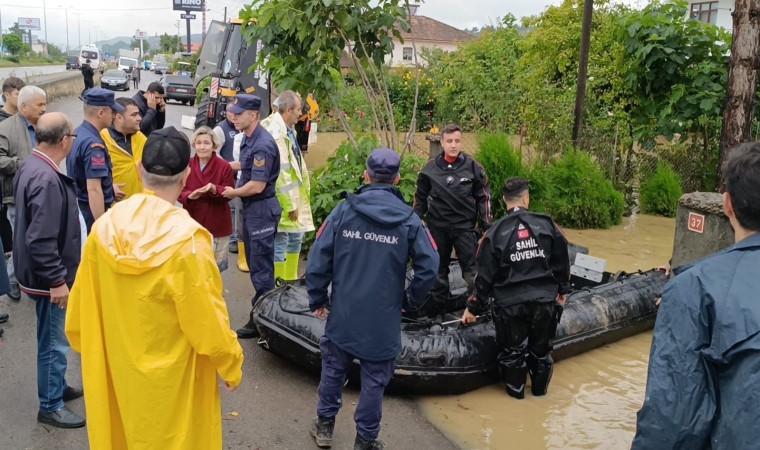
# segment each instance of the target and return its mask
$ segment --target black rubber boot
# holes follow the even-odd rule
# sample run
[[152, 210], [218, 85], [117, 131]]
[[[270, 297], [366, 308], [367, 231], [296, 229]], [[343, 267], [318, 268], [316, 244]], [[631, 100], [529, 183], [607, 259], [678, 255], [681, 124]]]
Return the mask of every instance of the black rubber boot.
[[253, 309], [250, 314], [249, 321], [244, 326], [237, 330], [236, 331], [238, 339], [251, 339], [259, 337], [260, 335], [258, 331], [255, 326], [253, 319]]
[[323, 448], [330, 448], [332, 443], [334, 426], [335, 424], [335, 418], [316, 417], [312, 423], [310, 433], [314, 438], [318, 447]]
[[379, 440], [366, 441], [357, 434], [355, 440], [354, 446], [354, 450], [381, 450], [385, 449], [385, 445], [383, 441]]
[[551, 380], [553, 372], [553, 360], [550, 353], [542, 358], [535, 358], [532, 354], [529, 356], [530, 366], [530, 370], [529, 372], [531, 380], [531, 391], [534, 396], [542, 396], [547, 394], [548, 390], [548, 386]]
[[507, 394], [516, 399], [523, 399], [525, 394], [525, 388], [528, 372], [527, 366], [516, 368], [502, 368], [503, 379], [505, 383]]

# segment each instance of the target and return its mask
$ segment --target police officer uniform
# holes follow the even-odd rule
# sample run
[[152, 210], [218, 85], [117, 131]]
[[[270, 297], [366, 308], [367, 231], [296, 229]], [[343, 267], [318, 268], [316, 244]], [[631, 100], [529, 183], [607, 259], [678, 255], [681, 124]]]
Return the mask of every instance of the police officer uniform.
[[490, 191], [486, 174], [482, 165], [472, 157], [462, 152], [458, 156], [454, 162], [448, 162], [443, 152], [436, 157], [430, 159], [419, 175], [414, 200], [414, 210], [420, 218], [424, 218], [438, 247], [440, 258], [440, 265], [436, 284], [430, 294], [438, 312], [444, 313], [449, 295], [449, 267], [452, 248], [456, 251], [463, 277], [472, 292], [475, 273], [475, 252], [480, 232], [476, 229], [479, 218], [482, 229], [487, 229], [491, 226]]
[[[88, 196], [87, 179], [101, 179], [105, 207], [106, 211], [115, 201], [115, 195], [113, 187], [113, 167], [111, 159], [98, 129], [91, 123], [86, 120], [75, 130], [76, 137], [73, 148], [66, 161], [67, 172], [68, 176], [74, 179], [78, 205], [84, 218], [89, 233], [95, 219], [90, 209]], [[85, 93], [83, 97], [85, 106], [108, 106], [117, 112], [124, 112], [125, 108], [114, 101], [114, 93], [101, 88], [91, 88]]]
[[[497, 357], [500, 372], [508, 394], [516, 398], [523, 398], [526, 379], [530, 373], [533, 396], [545, 395], [553, 372], [552, 347], [560, 306], [556, 304], [557, 294], [565, 295], [569, 289], [570, 267], [567, 242], [563, 234], [550, 217], [516, 207], [508, 210], [508, 215], [494, 224], [485, 234], [477, 252], [477, 276], [475, 280], [475, 293], [466, 304], [472, 314], [479, 314], [485, 311], [488, 299], [493, 298], [492, 314], [496, 330], [496, 339], [501, 350]], [[524, 185], [523, 192], [527, 190], [527, 181]]]
[[[274, 270], [274, 240], [282, 210], [276, 196], [275, 184], [280, 172], [279, 150], [273, 137], [261, 125], [257, 125], [250, 136], [246, 135], [241, 144], [240, 151], [241, 172], [237, 187], [242, 187], [250, 181], [266, 182], [263, 192], [247, 197], [242, 197], [243, 231], [242, 235], [251, 281], [256, 292], [252, 300], [254, 307], [258, 298], [275, 287]], [[248, 94], [238, 94], [236, 103], [228, 107], [235, 114], [240, 114], [246, 111], [259, 111], [261, 104], [260, 97]], [[250, 321], [237, 332], [240, 338], [251, 338], [257, 336], [251, 313]]]

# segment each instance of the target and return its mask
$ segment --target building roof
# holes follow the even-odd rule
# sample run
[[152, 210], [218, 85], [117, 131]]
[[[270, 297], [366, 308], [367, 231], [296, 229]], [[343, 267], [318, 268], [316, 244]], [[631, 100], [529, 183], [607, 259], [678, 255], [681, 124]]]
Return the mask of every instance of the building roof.
[[[413, 15], [409, 17], [410, 24], [415, 40], [448, 43], [465, 42], [475, 39], [475, 36], [449, 25], [425, 16]], [[401, 37], [406, 41], [412, 39], [412, 34], [407, 32], [401, 31]]]

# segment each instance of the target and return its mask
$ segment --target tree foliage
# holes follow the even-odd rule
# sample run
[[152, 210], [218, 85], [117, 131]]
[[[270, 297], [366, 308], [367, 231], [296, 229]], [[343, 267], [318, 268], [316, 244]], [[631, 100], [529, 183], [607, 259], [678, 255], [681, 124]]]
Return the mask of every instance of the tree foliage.
[[[159, 45], [158, 49], [160, 53], [172, 53], [176, 52], [179, 47], [180, 37], [176, 35], [169, 35], [165, 33], [159, 37]], [[147, 52], [147, 48], [145, 51]]]
[[[314, 92], [319, 98], [330, 98], [334, 106], [338, 105], [336, 94], [341, 83], [340, 61], [346, 49], [368, 95], [370, 114], [385, 145], [396, 148], [396, 129], [392, 106], [387, 93], [387, 84], [382, 68], [386, 57], [392, 53], [394, 36], [400, 40], [400, 30], [409, 30], [405, 0], [256, 0], [242, 10], [240, 16], [247, 25], [255, 22], [255, 26], [246, 26], [242, 32], [250, 46], [260, 41], [266, 44], [260, 55], [259, 64], [268, 70], [275, 85], [280, 89], [292, 89], [301, 93]], [[343, 124], [354, 146], [358, 144], [349, 126]]]
[[14, 34], [4, 34], [3, 37], [3, 45], [8, 46], [8, 51], [13, 55], [18, 55], [22, 53], [25, 46], [26, 46], [18, 35]]
[[621, 38], [625, 45], [627, 63], [623, 69], [626, 83], [633, 93], [630, 113], [636, 137], [671, 136], [675, 133], [702, 131], [709, 127], [719, 127], [726, 91], [728, 55], [730, 51], [730, 35], [719, 27], [694, 20], [687, 20], [688, 4], [684, 1], [663, 3], [654, 2], [640, 11], [633, 11], [622, 18]]
[[513, 15], [508, 15], [499, 26], [481, 30], [478, 39], [462, 44], [456, 52], [433, 51], [426, 54], [430, 69], [429, 73], [435, 87], [436, 118], [442, 123], [457, 123], [468, 129], [484, 129], [495, 131], [515, 132], [519, 126], [519, 111], [518, 106], [520, 94], [515, 83], [517, 72], [517, 62], [521, 54], [517, 44], [521, 38]]

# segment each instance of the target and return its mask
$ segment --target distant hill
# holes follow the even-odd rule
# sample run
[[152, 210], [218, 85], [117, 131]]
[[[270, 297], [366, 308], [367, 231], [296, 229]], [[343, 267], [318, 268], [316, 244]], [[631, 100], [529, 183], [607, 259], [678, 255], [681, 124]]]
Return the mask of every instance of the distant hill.
[[[121, 48], [128, 48], [133, 38], [132, 36], [120, 36], [104, 40], [96, 41], [96, 45], [97, 45], [105, 50], [109, 46], [116, 49]], [[151, 35], [147, 37], [146, 41], [153, 47], [159, 43], [159, 39], [158, 35]], [[203, 38], [202, 34], [198, 33], [191, 34], [191, 43], [198, 43], [202, 42]], [[182, 34], [181, 39], [183, 43], [186, 41], [186, 34]], [[176, 33], [169, 33], [170, 35], [174, 35]], [[121, 46], [123, 42], [125, 46]]]

